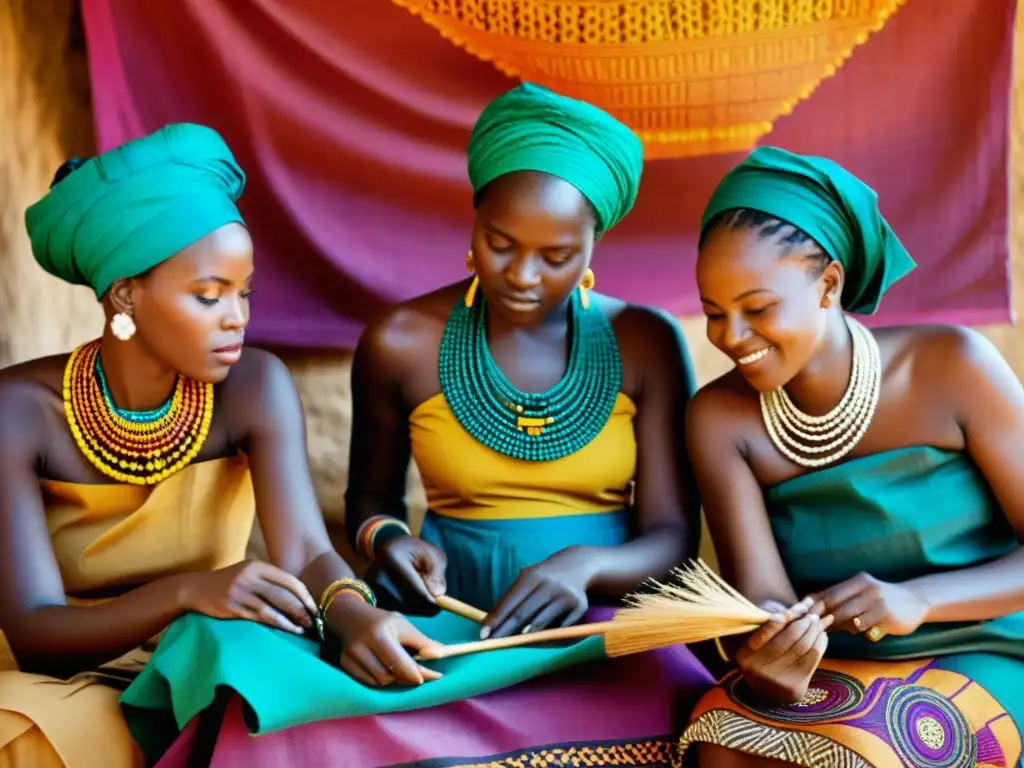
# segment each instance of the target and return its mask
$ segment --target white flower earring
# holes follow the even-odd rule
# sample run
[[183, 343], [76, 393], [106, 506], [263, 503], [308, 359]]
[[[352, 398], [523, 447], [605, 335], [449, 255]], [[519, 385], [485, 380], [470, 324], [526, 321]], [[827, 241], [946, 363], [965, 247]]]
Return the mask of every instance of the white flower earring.
[[132, 338], [137, 329], [132, 317], [128, 313], [121, 312], [114, 315], [110, 322], [111, 330], [115, 337], [122, 341], [126, 341]]

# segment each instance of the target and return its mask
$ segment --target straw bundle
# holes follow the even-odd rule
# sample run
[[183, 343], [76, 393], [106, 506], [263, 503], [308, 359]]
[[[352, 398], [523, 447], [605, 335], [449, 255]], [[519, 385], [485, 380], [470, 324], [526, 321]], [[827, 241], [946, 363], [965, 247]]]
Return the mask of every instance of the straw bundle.
[[604, 636], [606, 652], [611, 658], [681, 644], [687, 644], [753, 631], [769, 620], [770, 614], [754, 605], [717, 575], [703, 561], [698, 560], [673, 571], [671, 584], [652, 583], [654, 591], [628, 596], [626, 604], [610, 621], [541, 631], [509, 637], [442, 646], [421, 652], [418, 658], [428, 660], [521, 646], [576, 639], [599, 634]]

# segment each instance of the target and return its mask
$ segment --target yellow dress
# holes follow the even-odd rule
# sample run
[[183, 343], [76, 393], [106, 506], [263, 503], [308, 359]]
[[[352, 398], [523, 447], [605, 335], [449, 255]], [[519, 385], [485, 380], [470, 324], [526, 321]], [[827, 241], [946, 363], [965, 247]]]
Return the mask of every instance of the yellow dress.
[[[156, 486], [83, 485], [41, 480], [51, 541], [70, 602], [79, 594], [149, 582], [180, 572], [216, 570], [243, 560], [254, 521], [255, 505], [247, 460], [237, 457], [191, 465]], [[142, 755], [128, 733], [118, 702], [120, 690], [102, 683], [102, 671], [81, 674], [67, 681], [20, 672], [0, 630], [0, 768], [124, 768], [142, 765]], [[139, 648], [103, 668], [135, 672], [148, 660], [148, 648]]]
[[447, 582], [449, 594], [487, 611], [492, 608], [523, 570], [570, 546], [616, 546], [626, 542], [633, 536], [630, 510], [637, 463], [637, 446], [634, 428], [636, 405], [626, 394], [619, 393], [607, 423], [595, 438], [576, 452], [556, 460], [544, 462], [517, 460], [493, 450], [471, 436], [459, 423], [441, 393], [423, 402], [409, 415], [410, 445], [424, 482], [429, 507], [420, 532], [420, 537], [442, 549], [448, 557]]
[[459, 424], [441, 393], [421, 403], [410, 415], [409, 424], [411, 448], [422, 477], [430, 510], [438, 516], [468, 520], [519, 520], [562, 517], [616, 512], [630, 505], [637, 464], [637, 444], [633, 426], [637, 408], [629, 396], [619, 393], [607, 422], [595, 438], [576, 452], [555, 461], [533, 462], [511, 458], [491, 449], [474, 438]]

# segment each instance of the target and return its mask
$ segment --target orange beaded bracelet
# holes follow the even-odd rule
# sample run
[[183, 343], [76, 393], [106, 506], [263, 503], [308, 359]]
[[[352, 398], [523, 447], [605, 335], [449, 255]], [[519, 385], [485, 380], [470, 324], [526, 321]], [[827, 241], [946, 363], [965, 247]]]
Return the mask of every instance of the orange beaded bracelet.
[[367, 560], [371, 561], [375, 560], [375, 540], [383, 529], [390, 527], [400, 530], [402, 536], [411, 536], [411, 530], [405, 522], [389, 515], [378, 515], [370, 518], [361, 525], [356, 536], [356, 545], [359, 551]]

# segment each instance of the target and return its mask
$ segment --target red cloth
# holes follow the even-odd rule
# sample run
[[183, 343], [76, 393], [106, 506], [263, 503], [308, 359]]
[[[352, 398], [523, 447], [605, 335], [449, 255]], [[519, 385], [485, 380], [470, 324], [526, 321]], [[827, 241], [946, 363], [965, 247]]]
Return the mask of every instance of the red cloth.
[[[485, 103], [513, 84], [489, 65], [461, 51], [409, 13], [386, 0], [190, 0], [172, 3], [125, 0], [83, 0], [99, 140], [102, 150], [173, 121], [205, 122], [223, 133], [251, 180], [241, 206], [256, 240], [258, 271], [251, 338], [298, 347], [350, 347], [373, 311], [461, 278], [473, 213], [463, 154], [472, 124]], [[829, 155], [878, 189], [883, 211], [920, 265], [884, 302], [879, 321], [1001, 322], [1009, 318], [1008, 241], [1008, 121], [1014, 0], [912, 0], [765, 140], [794, 151]], [[683, 315], [700, 314], [692, 269], [700, 212], [718, 180], [737, 156], [648, 162], [636, 210], [600, 244], [593, 264], [599, 290]]]

